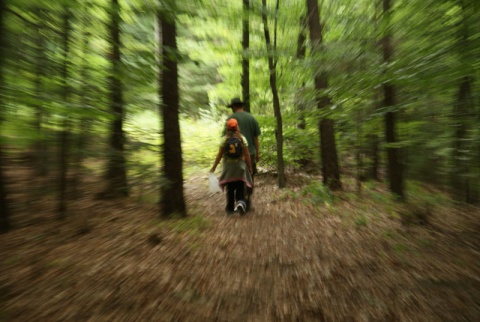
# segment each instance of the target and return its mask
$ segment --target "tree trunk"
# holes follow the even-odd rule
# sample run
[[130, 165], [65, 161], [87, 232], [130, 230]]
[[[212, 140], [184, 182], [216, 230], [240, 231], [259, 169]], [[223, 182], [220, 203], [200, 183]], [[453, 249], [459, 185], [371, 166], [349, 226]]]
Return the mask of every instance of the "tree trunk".
[[250, 4], [250, 0], [243, 0], [243, 14], [242, 47], [243, 51], [242, 58], [242, 77], [241, 81], [242, 89], [242, 94], [244, 105], [243, 107], [245, 111], [250, 112], [250, 88], [249, 59], [249, 52], [248, 54], [249, 46], [249, 22]]
[[179, 91], [177, 58], [178, 60], [178, 52], [176, 40], [176, 26], [174, 14], [166, 11], [161, 11], [158, 16], [158, 20], [160, 24], [160, 28], [162, 44], [161, 48], [162, 54], [162, 66], [159, 79], [160, 83], [160, 92], [161, 96], [160, 111], [163, 122], [163, 130], [162, 132], [164, 140], [162, 154], [163, 152], [163, 163], [161, 189], [160, 203], [161, 209], [161, 216], [165, 218], [172, 218], [176, 216], [186, 217], [186, 207], [184, 195], [183, 180], [183, 166], [179, 117]]
[[363, 138], [362, 123], [364, 119], [363, 114], [361, 109], [357, 109], [355, 112], [355, 119], [356, 135], [354, 147], [355, 147], [355, 175], [356, 179], [357, 195], [361, 196], [362, 190], [362, 181], [364, 180], [364, 176], [363, 147], [362, 136]]
[[319, 129], [320, 129], [321, 147], [322, 170], [323, 174], [323, 184], [327, 185], [331, 190], [338, 190], [342, 188], [340, 180], [339, 167], [338, 163], [337, 152], [335, 143], [334, 128], [334, 121], [329, 118], [323, 117], [320, 122]]
[[[327, 117], [323, 116], [319, 122], [320, 144], [320, 148], [322, 163], [323, 184], [327, 185], [332, 190], [337, 190], [341, 189], [340, 172], [336, 147], [334, 129], [334, 121]], [[306, 0], [307, 10], [312, 52], [318, 51], [323, 41], [322, 28], [317, 0]], [[323, 72], [315, 76], [315, 89], [319, 92], [323, 91], [328, 88], [328, 78]], [[330, 99], [325, 95], [318, 98], [318, 109], [325, 110], [331, 105]]]
[[469, 203], [473, 199], [470, 193], [470, 183], [468, 179], [469, 171], [470, 149], [468, 146], [467, 134], [468, 128], [467, 121], [469, 112], [471, 109], [471, 78], [467, 76], [460, 81], [454, 112], [456, 123], [454, 154], [454, 168], [455, 172], [452, 176], [452, 183], [454, 190], [454, 194], [458, 200]]
[[[10, 210], [7, 198], [7, 192], [5, 176], [4, 171], [4, 166], [3, 161], [4, 159], [2, 147], [0, 144], [0, 233], [4, 233], [10, 230]], [[3, 85], [0, 80], [0, 89], [2, 85]], [[2, 106], [2, 102], [0, 102], [0, 109]], [[1, 63], [0, 65], [0, 71], [1, 69]], [[0, 31], [2, 30], [0, 26]]]
[[44, 91], [43, 83], [46, 72], [45, 41], [45, 37], [43, 34], [45, 17], [42, 9], [39, 8], [36, 10], [39, 21], [37, 27], [37, 33], [35, 41], [36, 60], [35, 91], [36, 100], [35, 107], [35, 114], [34, 127], [38, 136], [34, 144], [35, 156], [35, 171], [38, 176], [46, 176], [48, 172], [47, 150], [47, 146], [45, 142], [45, 138], [43, 136], [43, 130], [42, 126], [44, 110], [43, 109], [43, 100], [42, 95]]
[[369, 149], [370, 156], [371, 160], [371, 164], [369, 165], [368, 174], [368, 178], [379, 181], [379, 173], [378, 175], [380, 165], [379, 140], [378, 135], [374, 134], [370, 134], [372, 135], [368, 135]]
[[[474, 148], [471, 144], [471, 138], [468, 133], [471, 131], [469, 122], [474, 110], [474, 100], [472, 96], [472, 89], [474, 77], [471, 75], [464, 75], [460, 80], [455, 104], [453, 113], [455, 121], [455, 125], [454, 158], [454, 172], [452, 175], [452, 185], [456, 199], [463, 202], [470, 203], [474, 201], [474, 185], [470, 182], [469, 177], [472, 173], [471, 161], [474, 157], [472, 152]], [[469, 27], [469, 10], [473, 10], [473, 8], [468, 8], [465, 1], [459, 0], [458, 3], [461, 8], [461, 22], [459, 26], [457, 45], [460, 57], [460, 63], [463, 67], [462, 70], [468, 70], [468, 65], [472, 58], [468, 49], [471, 48]]]
[[[300, 17], [300, 21], [299, 25], [300, 29], [297, 40], [297, 51], [296, 56], [299, 61], [304, 59], [306, 55], [306, 27], [307, 21], [305, 16]], [[304, 130], [306, 129], [305, 110], [305, 104], [296, 100], [295, 106], [299, 114], [299, 123], [297, 124], [297, 128]], [[305, 87], [305, 83], [303, 83], [299, 91], [301, 93]]]
[[[294, 105], [296, 110], [298, 114], [298, 119], [297, 128], [300, 130], [305, 130], [307, 125], [305, 117], [306, 106], [305, 101], [303, 98], [303, 94], [305, 89], [305, 82], [303, 82], [301, 86], [297, 91], [295, 97]], [[297, 51], [296, 56], [299, 62], [305, 59], [306, 53], [306, 36], [307, 20], [306, 16], [301, 16], [299, 22], [299, 27], [300, 29], [297, 40]], [[313, 162], [310, 156], [307, 157], [304, 152], [300, 155], [297, 155], [298, 159], [296, 161], [300, 166], [304, 168]], [[305, 152], [305, 150], [302, 145], [301, 150]]]
[[[65, 115], [59, 140], [60, 144], [59, 155], [59, 163], [60, 167], [59, 176], [59, 189], [58, 212], [57, 219], [62, 220], [66, 218], [67, 214], [67, 186], [68, 164], [69, 134], [69, 126], [70, 124], [68, 115]], [[64, 104], [69, 104], [70, 88], [68, 84], [69, 72], [69, 65], [68, 61], [69, 57], [69, 40], [71, 28], [70, 21], [70, 12], [68, 8], [65, 8], [63, 32], [63, 47], [64, 53], [62, 70], [63, 94]]]
[[[83, 163], [88, 142], [88, 135], [90, 131], [90, 126], [91, 118], [85, 116], [80, 119], [78, 127], [79, 127], [79, 131], [78, 138], [76, 142], [77, 150], [75, 154], [74, 165], [75, 169], [74, 188], [74, 194], [76, 197], [80, 197], [81, 193], [82, 178], [86, 177], [86, 172]], [[83, 42], [82, 47], [83, 58], [82, 56], [82, 65], [80, 73], [81, 82], [82, 84], [80, 102], [82, 106], [86, 107], [89, 103], [88, 97], [86, 94], [89, 89], [89, 71], [88, 50], [90, 42], [89, 39], [91, 34], [87, 31], [83, 32], [82, 39]], [[89, 21], [86, 22], [88, 23], [84, 25], [85, 30]]]
[[124, 113], [123, 102], [123, 93], [121, 77], [121, 52], [120, 48], [121, 44], [120, 39], [120, 6], [117, 0], [112, 0], [110, 34], [110, 38], [112, 49], [111, 55], [112, 69], [112, 73], [110, 77], [110, 91], [111, 109], [114, 119], [111, 125], [110, 150], [110, 155], [106, 177], [108, 181], [108, 188], [103, 195], [113, 198], [124, 197], [129, 195], [128, 187], [126, 166], [126, 162], [124, 152], [125, 136], [123, 128]]
[[[276, 71], [276, 61], [274, 61], [274, 54], [276, 49], [276, 39], [273, 46], [272, 45], [268, 25], [266, 2], [266, 0], [262, 0], [263, 9], [262, 12], [262, 18], [264, 26], [264, 32], [267, 50], [269, 70], [270, 87], [272, 92], [274, 109], [274, 114], [276, 118], [276, 129], [277, 159], [278, 181], [279, 188], [284, 188], [286, 183], [283, 154], [283, 125], [279, 98], [277, 86]], [[279, 0], [277, 0], [276, 8], [276, 12], [278, 12]], [[276, 38], [276, 20], [277, 14], [275, 17], [275, 29], [274, 33]]]
[[[388, 174], [391, 192], [393, 193], [402, 199], [404, 198], [403, 175], [403, 167], [400, 161], [400, 148], [393, 146], [387, 146], [388, 168]], [[396, 112], [389, 110], [385, 116], [385, 132], [387, 144], [392, 145], [397, 144], [396, 131]], [[382, 86], [384, 96], [383, 107], [387, 109], [392, 109], [396, 103], [396, 93], [394, 85], [385, 82]], [[382, 44], [383, 54], [383, 62], [387, 64], [390, 62], [393, 54], [391, 35], [387, 33], [383, 38]], [[383, 0], [383, 14], [388, 24], [390, 23], [391, 5], [390, 0]]]
[[[5, 62], [7, 41], [6, 40], [6, 27], [4, 18], [7, 7], [6, 6], [6, 0], [0, 0], [0, 129], [3, 122], [3, 113], [5, 109], [4, 93], [5, 89], [5, 74], [4, 76], [5, 68], [4, 69]], [[8, 204], [6, 183], [4, 171], [3, 143], [0, 139], [0, 233], [6, 233], [10, 228], [10, 209]]]

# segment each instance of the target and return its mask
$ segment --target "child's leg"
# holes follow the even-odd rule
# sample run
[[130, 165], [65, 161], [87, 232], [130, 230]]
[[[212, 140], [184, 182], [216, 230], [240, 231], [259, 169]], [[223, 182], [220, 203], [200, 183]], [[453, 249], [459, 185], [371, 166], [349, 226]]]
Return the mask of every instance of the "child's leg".
[[226, 184], [227, 196], [227, 200], [226, 211], [228, 212], [232, 212], [234, 211], [235, 201], [235, 182], [231, 182]]
[[242, 215], [246, 213], [247, 208], [245, 200], [245, 183], [242, 181], [237, 181], [236, 183], [235, 181], [236, 193], [236, 206], [235, 211], [237, 211]]
[[239, 182], [235, 182], [236, 186], [236, 201], [244, 201], [245, 203], [245, 183], [242, 181], [237, 181]]
[[253, 188], [247, 187], [245, 184], [245, 196], [247, 208], [247, 210], [250, 210], [251, 206], [251, 197], [253, 193]]

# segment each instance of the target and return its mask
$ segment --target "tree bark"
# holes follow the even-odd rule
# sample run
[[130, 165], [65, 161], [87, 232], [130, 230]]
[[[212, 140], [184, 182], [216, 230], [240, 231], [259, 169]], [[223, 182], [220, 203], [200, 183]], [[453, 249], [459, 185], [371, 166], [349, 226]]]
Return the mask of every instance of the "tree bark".
[[242, 89], [242, 94], [244, 105], [243, 107], [245, 111], [250, 112], [250, 90], [249, 57], [249, 52], [248, 54], [249, 46], [249, 27], [250, 5], [250, 0], [243, 0], [243, 12], [242, 47], [243, 51], [242, 56], [242, 77], [241, 81]]
[[110, 89], [111, 111], [115, 118], [112, 122], [111, 127], [110, 147], [111, 149], [106, 178], [109, 184], [105, 196], [116, 198], [128, 196], [129, 192], [127, 179], [126, 162], [124, 152], [125, 136], [123, 128], [124, 113], [123, 102], [123, 91], [121, 78], [121, 58], [120, 23], [120, 8], [118, 0], [112, 0], [111, 5], [111, 14], [110, 37], [112, 52], [111, 51], [112, 72], [110, 79]]
[[172, 218], [176, 216], [186, 217], [186, 207], [184, 195], [183, 180], [183, 163], [181, 145], [181, 140], [179, 118], [179, 95], [178, 72], [177, 59], [178, 61], [178, 52], [176, 38], [176, 26], [174, 14], [163, 11], [159, 11], [158, 18], [162, 43], [161, 49], [162, 53], [162, 68], [159, 76], [161, 100], [160, 107], [163, 123], [163, 136], [164, 140], [162, 152], [163, 156], [163, 163], [160, 201], [161, 211], [161, 216], [165, 218]]
[[[67, 185], [69, 141], [70, 136], [69, 129], [69, 124], [70, 124], [68, 115], [65, 115], [60, 136], [59, 163], [60, 167], [59, 176], [59, 189], [58, 212], [57, 219], [62, 220], [66, 218], [67, 214]], [[69, 57], [69, 46], [71, 26], [70, 21], [71, 17], [69, 9], [65, 7], [63, 33], [63, 49], [64, 51], [62, 71], [62, 78], [63, 84], [62, 84], [64, 104], [69, 104], [70, 88], [68, 84], [69, 72], [69, 65], [68, 61]]]
[[[78, 197], [81, 195], [81, 191], [82, 179], [85, 178], [86, 174], [85, 168], [83, 164], [85, 157], [85, 151], [88, 145], [88, 138], [90, 130], [91, 118], [87, 116], [83, 116], [78, 123], [79, 131], [78, 138], [76, 142], [77, 148], [74, 161], [75, 172], [74, 185], [74, 195]], [[82, 65], [80, 73], [80, 78], [82, 84], [80, 102], [86, 108], [90, 102], [86, 93], [89, 91], [89, 71], [88, 50], [90, 42], [89, 40], [91, 35], [87, 28], [90, 22], [87, 19], [84, 26], [84, 31], [82, 35]]]
[[[4, 233], [9, 231], [10, 227], [10, 210], [7, 198], [7, 190], [5, 177], [4, 170], [4, 162], [3, 148], [0, 144], [0, 233]], [[2, 103], [0, 101], [0, 108], [2, 107]], [[2, 85], [0, 82], [0, 87]], [[1, 27], [0, 30], [1, 32]]]
[[[404, 198], [403, 173], [403, 167], [400, 158], [401, 153], [400, 148], [393, 146], [387, 146], [388, 170], [389, 183], [391, 192], [393, 193], [402, 199]], [[384, 98], [383, 101], [383, 107], [390, 110], [385, 115], [385, 132], [387, 144], [393, 145], [398, 142], [396, 135], [396, 115], [397, 113], [392, 110], [396, 103], [396, 91], [393, 84], [385, 82], [382, 86]], [[388, 32], [383, 38], [382, 42], [383, 58], [383, 62], [387, 64], [390, 62], [393, 54], [393, 49], [391, 36]], [[390, 23], [391, 5], [390, 0], [383, 0], [383, 14], [388, 23]]]
[[471, 194], [470, 183], [468, 179], [469, 169], [469, 161], [470, 157], [467, 136], [468, 127], [467, 120], [469, 112], [471, 108], [471, 77], [466, 76], [461, 79], [458, 90], [456, 103], [454, 109], [455, 124], [456, 128], [455, 132], [454, 153], [454, 174], [452, 174], [452, 184], [456, 198], [460, 201], [469, 203], [473, 201]]
[[35, 158], [35, 171], [38, 176], [46, 176], [48, 173], [47, 149], [47, 145], [43, 136], [43, 130], [42, 126], [44, 113], [42, 101], [43, 101], [42, 94], [44, 91], [43, 83], [46, 72], [46, 66], [45, 47], [44, 24], [45, 18], [43, 9], [39, 8], [36, 11], [39, 21], [37, 25], [36, 24], [37, 33], [35, 41], [36, 62], [35, 83], [35, 96], [36, 100], [35, 107], [35, 114], [34, 127], [38, 136], [34, 144]]
[[[3, 122], [3, 116], [2, 114], [5, 109], [4, 93], [5, 89], [5, 62], [7, 41], [6, 40], [6, 28], [4, 19], [7, 7], [6, 4], [6, 0], [0, 0], [0, 129]], [[0, 140], [0, 233], [4, 233], [10, 230], [10, 210], [7, 198], [7, 192], [4, 168], [3, 144]]]
[[[470, 203], [474, 201], [475, 187], [469, 179], [472, 171], [471, 162], [474, 156], [472, 152], [474, 148], [471, 144], [468, 132], [472, 129], [469, 123], [470, 116], [475, 109], [472, 94], [474, 76], [466, 74], [459, 80], [457, 95], [453, 113], [455, 124], [454, 157], [454, 172], [452, 175], [452, 186], [455, 198], [459, 201]], [[468, 49], [471, 45], [469, 26], [469, 10], [473, 10], [473, 8], [468, 8], [467, 4], [461, 0], [457, 0], [460, 7], [461, 22], [459, 25], [457, 45], [459, 52], [460, 60], [460, 64], [464, 66], [461, 70], [468, 70], [468, 65], [471, 59], [470, 54]]]
[[[272, 46], [268, 24], [266, 2], [266, 0], [262, 0], [263, 9], [262, 12], [262, 18], [264, 26], [264, 32], [267, 50], [269, 70], [269, 76], [271, 91], [272, 91], [274, 110], [274, 114], [276, 118], [276, 129], [275, 131], [276, 135], [277, 157], [278, 184], [279, 188], [285, 188], [286, 183], [283, 154], [283, 124], [280, 103], [277, 86], [276, 69], [276, 62], [274, 58], [276, 47], [276, 41], [274, 41], [274, 45]], [[278, 12], [279, 0], [277, 0], [276, 8], [276, 12]], [[276, 27], [274, 32], [276, 40]], [[275, 21], [275, 26], [277, 25]], [[275, 15], [275, 19], [277, 19]]]
[[[340, 177], [340, 172], [336, 147], [334, 129], [334, 121], [327, 117], [323, 116], [319, 122], [320, 144], [320, 148], [322, 163], [323, 184], [328, 186], [332, 190], [338, 190], [342, 188]], [[307, 10], [312, 52], [320, 51], [319, 47], [323, 42], [322, 28], [317, 0], [306, 0]], [[326, 74], [322, 72], [314, 77], [315, 85], [315, 89], [319, 92], [323, 91], [328, 88], [328, 79]], [[326, 110], [331, 104], [329, 97], [321, 93], [317, 105], [319, 110]]]
[[[299, 61], [303, 60], [306, 55], [306, 26], [307, 22], [305, 16], [301, 16], [299, 24], [300, 29], [297, 40], [297, 51], [296, 56]], [[305, 110], [305, 104], [296, 100], [295, 105], [296, 108], [299, 113], [299, 123], [297, 124], [297, 128], [304, 130], [306, 129]], [[303, 91], [305, 87], [305, 83], [303, 83], [301, 87], [299, 92]]]
[[371, 160], [371, 163], [368, 170], [368, 178], [379, 181], [378, 180], [380, 179], [378, 174], [380, 165], [379, 140], [378, 135], [374, 134], [372, 134], [367, 137], [369, 144], [369, 152]]
[[[306, 130], [307, 123], [305, 118], [306, 104], [303, 98], [303, 94], [305, 90], [305, 82], [303, 82], [301, 86], [296, 93], [294, 105], [296, 110], [298, 113], [298, 119], [297, 128], [300, 130]], [[297, 39], [297, 48], [296, 57], [300, 63], [305, 58], [306, 54], [306, 43], [307, 21], [307, 16], [302, 15], [299, 20], [299, 33]], [[296, 161], [301, 167], [306, 168], [308, 164], [313, 164], [312, 154], [307, 155], [303, 152], [301, 155], [297, 155], [298, 159]], [[307, 150], [302, 146], [302, 151]]]

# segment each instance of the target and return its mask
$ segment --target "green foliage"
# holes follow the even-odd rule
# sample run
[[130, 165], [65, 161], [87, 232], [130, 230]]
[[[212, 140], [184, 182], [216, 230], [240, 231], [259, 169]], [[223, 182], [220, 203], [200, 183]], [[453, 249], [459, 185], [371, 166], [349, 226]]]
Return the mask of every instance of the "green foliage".
[[424, 248], [431, 248], [433, 245], [431, 240], [425, 239], [419, 239], [418, 242], [419, 245]]
[[451, 198], [446, 193], [439, 190], [431, 186], [424, 184], [420, 182], [412, 181], [407, 181], [407, 191], [409, 191], [409, 200], [411, 204], [424, 205], [428, 207], [438, 207], [447, 206], [451, 205]]
[[[318, 135], [318, 131], [316, 126], [311, 127], [313, 117], [306, 117], [309, 125], [305, 130], [298, 128], [299, 120], [297, 115], [292, 113], [283, 115], [284, 130], [283, 134], [284, 138], [284, 160], [286, 166], [294, 167], [298, 167], [301, 160], [310, 160], [314, 162], [318, 162], [319, 157], [318, 146], [319, 148]], [[261, 143], [262, 167], [269, 168], [275, 168], [277, 155], [276, 150], [276, 140], [275, 135], [276, 121], [274, 117], [270, 116], [258, 116], [257, 119], [261, 127], [262, 134], [261, 137]]]
[[303, 196], [308, 198], [312, 204], [328, 203], [332, 203], [334, 200], [334, 196], [330, 190], [324, 185], [320, 182], [313, 182], [304, 188], [301, 193], [302, 195]]
[[312, 181], [311, 183], [305, 186], [301, 189], [297, 191], [293, 190], [285, 189], [279, 197], [280, 200], [292, 200], [296, 202], [300, 202], [306, 205], [311, 205], [316, 208], [325, 207], [330, 210], [332, 210], [332, 205], [336, 200], [336, 199], [332, 192], [325, 186], [320, 182], [316, 181]]
[[[305, 2], [288, 0], [281, 2], [277, 18], [278, 24], [277, 51], [271, 54], [277, 58], [278, 84], [284, 127], [284, 160], [287, 167], [299, 167], [306, 159], [320, 169], [318, 121], [324, 115], [335, 120], [336, 137], [343, 174], [350, 175], [359, 167], [362, 174], [373, 164], [371, 135], [377, 136], [381, 144], [379, 173], [384, 173], [386, 161], [384, 138], [383, 116], [390, 111], [398, 112], [397, 126], [398, 141], [394, 146], [402, 149], [402, 162], [407, 168], [407, 193], [413, 204], [440, 205], [447, 201], [443, 193], [426, 190], [422, 182], [448, 188], [456, 175], [468, 182], [473, 195], [480, 196], [480, 130], [478, 126], [480, 111], [480, 66], [479, 62], [480, 12], [475, 1], [428, 0], [407, 2], [398, 0], [389, 16], [390, 25], [385, 24], [374, 1], [322, 1], [320, 8], [325, 41], [319, 51], [308, 51], [305, 58], [297, 58], [297, 40], [300, 29], [299, 19], [305, 14]], [[240, 95], [241, 56], [250, 58], [251, 107], [261, 126], [261, 162], [259, 166], [270, 170], [276, 167], [275, 119], [273, 115], [260, 2], [252, 2], [250, 48], [243, 54], [241, 46], [242, 1], [120, 1], [121, 29], [121, 78], [126, 109], [125, 124], [129, 177], [134, 187], [147, 186], [146, 194], [158, 188], [162, 123], [158, 116], [159, 96], [158, 30], [156, 8], [176, 15], [178, 34], [182, 144], [185, 172], [189, 174], [203, 171], [213, 163], [224, 119], [230, 112], [224, 104], [233, 97]], [[109, 81], [112, 76], [108, 27], [110, 2], [106, 0], [77, 1], [11, 0], [5, 15], [6, 41], [2, 71], [5, 85], [1, 87], [2, 112], [1, 142], [20, 150], [27, 150], [43, 139], [51, 149], [57, 146], [57, 133], [66, 118], [73, 124], [70, 130], [75, 140], [85, 131], [79, 124], [87, 122], [89, 142], [84, 154], [98, 166], [108, 153], [105, 149], [107, 126], [114, 117], [108, 110], [110, 102]], [[330, 109], [318, 111], [312, 77], [325, 72], [330, 82], [325, 92], [333, 102]], [[63, 57], [63, 16], [67, 6], [72, 14], [68, 59], [69, 80], [62, 79]], [[331, 202], [334, 198], [319, 185], [307, 187], [302, 196], [313, 203]], [[394, 54], [388, 66], [382, 63], [380, 40], [387, 32], [393, 35]], [[397, 100], [394, 106], [382, 110], [382, 85], [386, 82], [396, 85]], [[391, 196], [366, 183], [366, 196], [393, 207]], [[470, 94], [464, 107], [458, 102], [460, 81], [465, 77], [471, 77]], [[267, 13], [271, 22], [274, 11], [273, 2], [267, 2]], [[78, 152], [77, 141], [72, 141], [70, 150]], [[306, 125], [304, 131], [298, 127], [303, 119]], [[458, 132], [461, 127], [465, 128], [461, 138]], [[65, 95], [65, 81], [70, 93]]]
[[320, 182], [313, 181], [313, 182], [301, 189], [300, 191], [296, 192], [288, 190], [281, 195], [281, 199], [285, 199], [290, 198], [297, 201], [302, 201], [303, 203], [307, 203], [311, 204], [315, 206], [324, 205], [328, 206], [334, 202], [335, 198], [328, 188]]
[[[256, 117], [258, 122], [259, 122], [262, 134], [261, 133], [261, 138], [260, 153], [262, 158], [261, 162], [263, 167], [270, 168], [275, 168], [276, 162], [276, 151], [275, 128], [276, 128], [275, 119], [272, 117], [260, 116]], [[287, 151], [284, 152], [287, 153]]]
[[365, 191], [368, 195], [370, 199], [371, 198], [376, 201], [380, 202], [384, 204], [392, 204], [393, 200], [392, 196], [384, 191], [376, 188], [380, 188], [378, 183], [371, 181], [373, 182], [368, 182], [364, 184]]
[[357, 228], [364, 226], [367, 226], [367, 222], [368, 222], [366, 217], [362, 216], [360, 216], [355, 219], [355, 224]]
[[390, 230], [389, 230], [385, 232], [384, 231], [384, 236], [388, 239], [390, 240], [394, 240], [397, 236], [398, 235], [394, 232]]
[[424, 207], [420, 207], [417, 205], [411, 205], [411, 204], [406, 207], [406, 209], [400, 212], [400, 216], [402, 225], [406, 226], [417, 225], [428, 225], [430, 218], [430, 209], [428, 206]]
[[396, 243], [393, 247], [394, 251], [398, 253], [399, 254], [403, 254], [409, 251], [410, 249], [411, 248], [407, 245], [403, 243]]
[[193, 216], [189, 216], [185, 218], [176, 218], [173, 216], [172, 220], [155, 220], [154, 225], [159, 227], [168, 229], [174, 231], [178, 233], [187, 233], [191, 235], [197, 235], [203, 232], [207, 229], [209, 225], [207, 220], [203, 216], [199, 215], [195, 215]]
[[182, 132], [182, 147], [185, 170], [190, 173], [195, 172], [202, 171], [207, 168], [212, 166], [219, 149], [221, 136], [223, 127], [223, 121], [218, 121], [205, 117], [197, 121], [190, 119], [184, 119], [181, 124]]

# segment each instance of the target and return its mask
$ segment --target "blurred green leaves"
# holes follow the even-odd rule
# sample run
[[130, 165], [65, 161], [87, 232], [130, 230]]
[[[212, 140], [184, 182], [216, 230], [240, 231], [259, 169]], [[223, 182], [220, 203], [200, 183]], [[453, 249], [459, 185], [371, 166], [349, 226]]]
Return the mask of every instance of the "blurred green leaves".
[[[468, 161], [468, 171], [462, 175], [479, 183], [480, 109], [480, 13], [478, 0], [434, 0], [396, 1], [390, 16], [389, 31], [381, 20], [381, 9], [374, 0], [321, 1], [321, 14], [324, 19], [324, 45], [314, 54], [308, 51], [304, 59], [297, 58], [297, 41], [300, 30], [299, 19], [306, 13], [303, 1], [285, 0], [280, 7], [277, 46], [279, 93], [284, 116], [285, 160], [288, 166], [298, 166], [300, 160], [308, 157], [318, 165], [318, 120], [323, 112], [335, 120], [342, 166], [348, 174], [356, 151], [369, 163], [369, 136], [378, 135], [382, 143], [383, 125], [380, 120], [387, 110], [381, 108], [381, 87], [386, 81], [398, 87], [398, 103], [390, 109], [399, 112], [399, 146], [405, 150], [403, 158], [411, 178], [430, 180], [436, 179], [446, 184], [455, 172], [454, 152], [455, 134], [461, 123], [467, 128], [462, 139], [469, 151], [461, 156], [463, 161]], [[189, 166], [206, 166], [216, 154], [216, 131], [230, 111], [223, 105], [232, 98], [240, 95], [241, 58], [244, 54], [250, 59], [251, 79], [251, 110], [259, 119], [263, 134], [261, 138], [262, 166], [274, 168], [275, 161], [275, 128], [259, 3], [252, 2], [250, 47], [248, 52], [242, 53], [241, 42], [242, 2], [237, 0], [202, 0], [188, 1], [122, 0], [121, 4], [122, 54], [121, 77], [129, 122], [135, 122], [127, 130], [132, 140], [152, 144], [160, 128], [151, 129], [150, 122], [161, 123], [144, 117], [158, 111], [158, 74], [161, 64], [158, 59], [156, 10], [175, 11], [178, 27], [180, 89], [185, 161]], [[41, 113], [43, 126], [54, 130], [66, 115], [76, 120], [89, 119], [98, 135], [103, 139], [105, 124], [112, 116], [107, 112], [111, 54], [108, 45], [109, 2], [105, 0], [9, 0], [5, 19], [6, 29], [5, 63], [2, 67], [5, 79], [1, 94], [5, 104], [3, 112], [9, 125], [3, 127], [2, 134], [9, 138], [35, 138], [36, 113]], [[66, 7], [73, 9], [69, 64], [71, 96], [68, 103], [63, 99], [61, 71], [62, 45], [62, 16]], [[325, 112], [317, 111], [311, 75], [326, 71], [329, 76], [329, 88], [327, 92], [335, 107]], [[469, 112], [454, 111], [461, 79], [467, 76], [472, 78]], [[382, 63], [380, 40], [387, 30], [392, 34], [396, 54], [388, 65]], [[147, 133], [137, 131], [143, 124]], [[189, 143], [192, 136], [197, 138], [197, 143]], [[305, 130], [298, 126], [305, 119]]]

